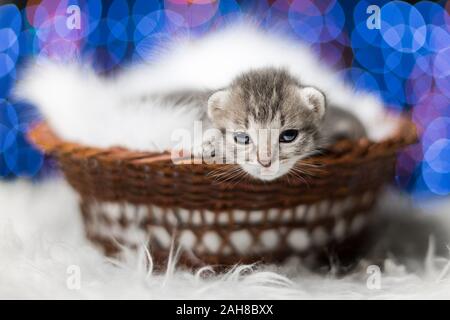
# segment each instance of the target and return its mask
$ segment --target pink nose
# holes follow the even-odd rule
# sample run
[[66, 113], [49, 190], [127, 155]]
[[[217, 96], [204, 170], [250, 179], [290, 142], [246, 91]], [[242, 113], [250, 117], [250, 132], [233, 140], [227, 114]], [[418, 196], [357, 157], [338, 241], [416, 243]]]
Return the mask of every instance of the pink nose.
[[271, 149], [269, 144], [266, 148], [268, 149], [258, 149], [257, 154], [257, 159], [258, 163], [267, 168], [271, 166]]
[[271, 166], [271, 160], [269, 159], [260, 159], [258, 156], [258, 163], [262, 165], [263, 167], [267, 167], [266, 168]]

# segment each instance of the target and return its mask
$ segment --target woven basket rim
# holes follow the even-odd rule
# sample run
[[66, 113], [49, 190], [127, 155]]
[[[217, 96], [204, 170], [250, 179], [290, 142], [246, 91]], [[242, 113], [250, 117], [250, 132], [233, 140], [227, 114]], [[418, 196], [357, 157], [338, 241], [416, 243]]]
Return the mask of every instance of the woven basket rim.
[[[220, 264], [229, 265], [239, 262], [254, 263], [264, 258], [265, 262], [281, 261], [293, 255], [305, 257], [324, 252], [323, 246], [345, 246], [356, 233], [345, 231], [344, 238], [337, 238], [334, 234], [339, 221], [344, 223], [346, 230], [352, 229], [356, 221], [369, 218], [379, 190], [392, 177], [397, 150], [416, 141], [416, 128], [406, 117], [401, 117], [394, 135], [378, 142], [361, 139], [357, 141], [343, 140], [332, 146], [329, 152], [303, 160], [312, 163], [311, 168], [318, 167], [313, 175], [288, 179], [287, 175], [269, 182], [253, 179], [215, 183], [212, 173], [219, 167], [229, 169], [227, 164], [174, 164], [170, 152], [149, 152], [135, 151], [120, 147], [98, 148], [63, 140], [55, 134], [46, 122], [35, 123], [28, 134], [29, 140], [44, 152], [57, 158], [60, 167], [69, 183], [80, 195], [80, 207], [88, 239], [101, 246], [108, 255], [118, 253], [122, 247], [132, 247], [136, 244], [128, 241], [123, 228], [131, 223], [145, 233], [157, 263], [166, 261], [169, 252], [155, 230], [162, 230], [173, 239], [178, 239], [171, 230], [188, 231], [195, 239], [193, 247], [195, 258], [188, 254], [180, 255], [181, 263], [187, 266], [203, 261], [208, 264]], [[242, 251], [232, 240], [233, 233], [245, 230], [253, 245], [262, 247], [264, 252]], [[299, 230], [306, 232], [313, 243], [303, 250], [293, 245], [288, 235]], [[220, 241], [220, 247], [213, 253], [208, 252], [204, 239], [206, 232], [214, 232]], [[278, 240], [276, 249], [264, 247], [261, 236], [264, 231], [275, 232]], [[113, 241], [102, 233], [99, 222], [108, 230], [117, 229], [122, 230]], [[314, 244], [315, 230], [322, 230], [328, 237], [325, 244]], [[105, 214], [112, 205], [116, 205], [113, 216]], [[255, 212], [260, 220], [254, 221]]]
[[[119, 161], [123, 164], [127, 162], [135, 166], [165, 163], [172, 162], [170, 151], [160, 152], [137, 151], [128, 149], [120, 146], [115, 146], [104, 148], [90, 146], [75, 142], [62, 139], [54, 132], [46, 121], [38, 121], [31, 125], [28, 135], [29, 141], [46, 154], [57, 156], [68, 154], [78, 158], [97, 159], [103, 161]], [[347, 163], [351, 164], [363, 160], [368, 160], [385, 156], [390, 156], [400, 149], [416, 142], [417, 140], [417, 132], [415, 124], [405, 115], [396, 117], [398, 121], [397, 128], [393, 134], [379, 141], [374, 141], [364, 138], [355, 141], [347, 140], [341, 140], [328, 148], [325, 154], [312, 156], [302, 161], [306, 162], [326, 164], [326, 165]], [[188, 166], [193, 165], [197, 166], [218, 167], [225, 166], [228, 164], [213, 164], [199, 163], [193, 164], [191, 160], [189, 163], [180, 163], [177, 165]]]

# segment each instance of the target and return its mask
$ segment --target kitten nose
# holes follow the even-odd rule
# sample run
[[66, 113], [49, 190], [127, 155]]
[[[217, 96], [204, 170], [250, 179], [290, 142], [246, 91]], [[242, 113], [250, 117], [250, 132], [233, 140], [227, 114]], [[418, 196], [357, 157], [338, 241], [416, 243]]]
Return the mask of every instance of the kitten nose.
[[258, 161], [262, 166], [267, 168], [271, 166], [271, 160], [262, 161], [260, 160]]
[[263, 167], [267, 167], [266, 168], [271, 166], [271, 160], [270, 158], [266, 159], [261, 159], [259, 155], [257, 155], [257, 159], [258, 163], [262, 165]]

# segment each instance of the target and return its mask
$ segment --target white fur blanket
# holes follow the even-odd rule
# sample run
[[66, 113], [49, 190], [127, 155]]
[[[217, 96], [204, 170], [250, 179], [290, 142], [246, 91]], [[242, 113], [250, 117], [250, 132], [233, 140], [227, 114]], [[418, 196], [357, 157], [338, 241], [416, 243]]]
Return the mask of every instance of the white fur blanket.
[[[173, 266], [163, 273], [148, 273], [144, 267], [145, 255], [138, 257], [131, 256], [124, 262], [119, 264], [108, 261], [84, 239], [82, 226], [77, 207], [77, 196], [64, 181], [58, 179], [37, 183], [21, 180], [13, 182], [0, 182], [0, 298], [11, 298], [112, 299], [277, 299], [389, 299], [450, 298], [450, 264], [446, 247], [450, 228], [448, 215], [450, 203], [431, 203], [424, 210], [414, 209], [404, 197], [394, 194], [384, 196], [378, 213], [386, 223], [380, 232], [377, 254], [386, 257], [379, 287], [367, 286], [369, 276], [366, 265], [371, 263], [370, 259], [359, 268], [342, 277], [334, 276], [332, 272], [324, 275], [305, 270], [294, 261], [282, 266], [238, 266], [226, 274], [212, 274], [206, 269], [199, 275], [186, 270], [180, 270]], [[425, 255], [429, 235], [434, 235], [434, 241]], [[445, 229], [440, 234], [435, 227], [437, 223]], [[444, 258], [440, 258], [432, 253], [439, 249]], [[73, 275], [79, 275], [78, 282]]]

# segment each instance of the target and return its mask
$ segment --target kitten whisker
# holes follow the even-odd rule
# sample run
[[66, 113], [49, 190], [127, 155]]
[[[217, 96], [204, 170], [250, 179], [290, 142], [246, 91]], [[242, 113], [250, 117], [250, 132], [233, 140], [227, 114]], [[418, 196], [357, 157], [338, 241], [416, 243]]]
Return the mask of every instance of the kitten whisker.
[[301, 164], [296, 164], [292, 169], [307, 175], [309, 176], [316, 177], [322, 173], [324, 171], [317, 167], [312, 167], [304, 166]]
[[232, 181], [238, 178], [242, 175], [243, 170], [239, 167], [237, 167], [233, 166], [232, 168], [226, 167], [222, 167], [213, 171], [208, 174], [209, 176], [213, 177], [215, 183], [219, 183], [218, 184], [227, 182]]
[[232, 183], [232, 187], [234, 187], [240, 183], [243, 179], [247, 177], [248, 174], [243, 170], [239, 170], [241, 171], [240, 173], [240, 177], [238, 174], [237, 178], [239, 178], [233, 185]]
[[[304, 173], [295, 170], [295, 169], [288, 171], [287, 178], [289, 179], [289, 176], [293, 176], [298, 179], [299, 179], [306, 184], [309, 189], [310, 186], [307, 180], [304, 176], [301, 175]], [[287, 181], [289, 182], [289, 180]]]

